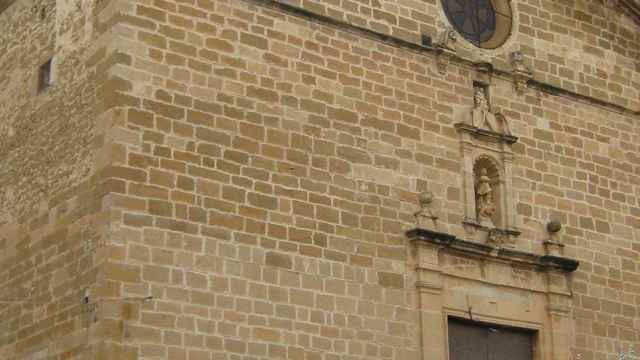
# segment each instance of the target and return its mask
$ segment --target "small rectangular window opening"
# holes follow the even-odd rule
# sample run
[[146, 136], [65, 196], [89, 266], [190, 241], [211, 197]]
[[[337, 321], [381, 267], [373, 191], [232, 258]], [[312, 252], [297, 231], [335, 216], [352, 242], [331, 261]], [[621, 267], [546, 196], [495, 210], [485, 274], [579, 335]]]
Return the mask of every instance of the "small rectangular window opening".
[[423, 46], [431, 47], [432, 45], [432, 39], [428, 34], [424, 34], [424, 32], [421, 37], [421, 42]]
[[39, 93], [44, 91], [50, 87], [52, 83], [52, 59], [48, 59], [45, 63], [41, 65], [39, 69], [38, 88]]

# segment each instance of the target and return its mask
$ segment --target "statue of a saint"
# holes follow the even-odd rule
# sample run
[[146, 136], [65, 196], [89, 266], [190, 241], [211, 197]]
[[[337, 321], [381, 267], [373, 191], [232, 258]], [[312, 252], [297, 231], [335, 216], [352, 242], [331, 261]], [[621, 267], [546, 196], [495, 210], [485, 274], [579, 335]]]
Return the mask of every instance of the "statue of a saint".
[[487, 175], [487, 171], [484, 167], [480, 172], [480, 176], [478, 180], [477, 193], [477, 204], [478, 220], [481, 225], [487, 225], [494, 226], [492, 219], [496, 211], [496, 207], [493, 200], [493, 190], [490, 183], [491, 179]]
[[491, 131], [497, 132], [499, 131], [498, 122], [494, 114], [490, 110], [488, 102], [486, 96], [484, 88], [480, 87], [476, 87], [474, 97], [474, 101], [475, 105], [472, 111], [472, 125], [481, 128], [487, 129]]

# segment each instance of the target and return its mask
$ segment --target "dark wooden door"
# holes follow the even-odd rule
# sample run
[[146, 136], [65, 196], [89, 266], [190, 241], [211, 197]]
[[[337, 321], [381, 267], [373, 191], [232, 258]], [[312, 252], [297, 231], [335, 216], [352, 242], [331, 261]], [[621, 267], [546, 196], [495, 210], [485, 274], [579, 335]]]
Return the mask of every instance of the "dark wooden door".
[[488, 347], [488, 331], [484, 327], [451, 319], [448, 321], [449, 341], [449, 360], [489, 360]]
[[495, 326], [459, 320], [452, 318], [448, 321], [449, 329], [449, 360], [533, 360], [533, 353], [534, 333], [526, 330]]

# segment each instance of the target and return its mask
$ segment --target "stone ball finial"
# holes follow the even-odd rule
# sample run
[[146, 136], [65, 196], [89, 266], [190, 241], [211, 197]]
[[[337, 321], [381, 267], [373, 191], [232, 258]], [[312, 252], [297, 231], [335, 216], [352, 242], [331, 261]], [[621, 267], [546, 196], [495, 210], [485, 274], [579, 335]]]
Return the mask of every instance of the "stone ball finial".
[[429, 191], [424, 191], [419, 194], [418, 200], [421, 207], [425, 207], [428, 206], [433, 203], [434, 197], [434, 196], [433, 192]]
[[548, 222], [546, 227], [548, 232], [551, 234], [555, 234], [559, 232], [562, 228], [562, 224], [557, 220], [552, 220]]

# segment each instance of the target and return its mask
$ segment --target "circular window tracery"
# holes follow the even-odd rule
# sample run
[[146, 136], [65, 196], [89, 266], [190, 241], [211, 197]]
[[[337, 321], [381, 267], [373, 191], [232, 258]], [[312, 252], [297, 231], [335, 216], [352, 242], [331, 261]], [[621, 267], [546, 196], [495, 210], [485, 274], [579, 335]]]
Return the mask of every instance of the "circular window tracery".
[[485, 49], [493, 49], [498, 47], [504, 43], [511, 33], [512, 17], [511, 8], [507, 0], [442, 0], [445, 13], [449, 21], [457, 32], [461, 34], [464, 38], [476, 46]]

